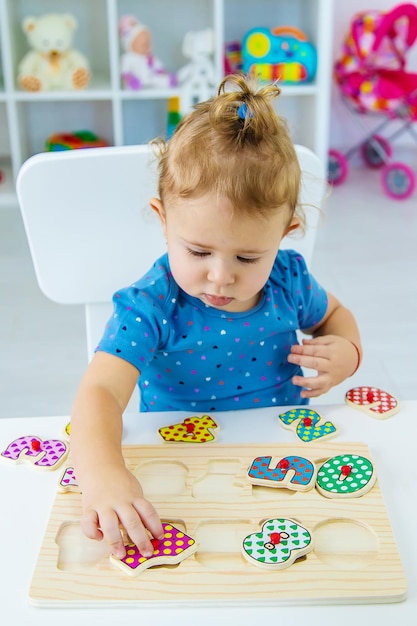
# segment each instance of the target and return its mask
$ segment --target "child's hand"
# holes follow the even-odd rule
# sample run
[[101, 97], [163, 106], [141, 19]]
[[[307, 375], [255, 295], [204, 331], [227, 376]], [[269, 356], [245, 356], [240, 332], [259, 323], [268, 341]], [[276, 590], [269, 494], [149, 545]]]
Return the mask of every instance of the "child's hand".
[[296, 375], [292, 380], [293, 384], [304, 387], [300, 395], [304, 398], [316, 397], [325, 393], [351, 375], [356, 370], [358, 363], [358, 352], [353, 343], [344, 337], [332, 335], [325, 335], [310, 339], [303, 339], [302, 345], [293, 345], [288, 356], [288, 362], [317, 371], [317, 376], [305, 377]]
[[101, 466], [84, 481], [82, 486], [83, 514], [81, 524], [84, 534], [91, 539], [100, 540], [104, 538], [110, 545], [113, 555], [122, 558], [126, 555], [120, 529], [121, 525], [144, 556], [150, 556], [155, 552], [145, 528], [150, 531], [153, 538], [163, 539], [163, 529], [158, 515], [152, 504], [144, 498], [142, 489], [136, 478], [123, 466], [111, 464]]

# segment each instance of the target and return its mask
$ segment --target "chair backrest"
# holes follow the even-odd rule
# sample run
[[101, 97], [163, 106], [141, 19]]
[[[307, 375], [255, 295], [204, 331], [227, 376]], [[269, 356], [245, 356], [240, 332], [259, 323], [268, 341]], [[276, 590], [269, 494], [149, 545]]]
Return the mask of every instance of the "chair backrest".
[[[147, 145], [90, 149], [38, 154], [28, 159], [22, 166], [17, 179], [17, 194], [38, 283], [44, 294], [53, 301], [64, 304], [84, 304], [86, 309], [87, 341], [88, 358], [92, 355], [111, 312], [111, 296], [118, 288], [130, 284], [147, 271], [155, 259], [165, 251], [165, 244], [158, 219], [152, 213], [148, 203], [149, 198], [157, 195], [157, 171], [155, 158]], [[306, 207], [308, 225], [307, 234], [302, 238], [287, 237], [282, 246], [297, 249], [309, 262], [312, 256], [318, 220], [325, 187], [324, 169], [317, 157], [307, 148], [296, 146], [303, 174], [301, 201], [313, 206]]]

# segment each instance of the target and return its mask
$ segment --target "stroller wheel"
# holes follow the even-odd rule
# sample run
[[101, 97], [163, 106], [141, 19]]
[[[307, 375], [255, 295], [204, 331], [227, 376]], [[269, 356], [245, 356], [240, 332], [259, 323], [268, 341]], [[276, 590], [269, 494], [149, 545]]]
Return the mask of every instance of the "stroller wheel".
[[390, 143], [383, 137], [378, 135], [374, 135], [361, 145], [361, 154], [364, 161], [369, 167], [376, 169], [381, 167], [388, 162], [392, 154], [392, 149]]
[[382, 175], [382, 185], [385, 193], [390, 197], [394, 199], [405, 199], [411, 196], [414, 190], [416, 183], [416, 179], [413, 170], [405, 164], [397, 162], [394, 162], [383, 168]]
[[328, 157], [328, 181], [330, 184], [337, 185], [341, 184], [346, 178], [348, 173], [348, 164], [347, 160], [343, 154], [336, 150], [329, 150]]

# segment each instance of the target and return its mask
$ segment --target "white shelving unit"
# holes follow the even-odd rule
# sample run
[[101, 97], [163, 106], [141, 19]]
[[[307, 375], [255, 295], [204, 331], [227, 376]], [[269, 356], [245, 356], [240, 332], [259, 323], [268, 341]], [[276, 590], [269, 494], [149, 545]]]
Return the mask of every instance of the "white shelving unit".
[[[14, 181], [21, 164], [30, 156], [45, 149], [45, 142], [52, 133], [89, 129], [113, 145], [145, 143], [157, 135], [165, 135], [167, 126], [167, 102], [169, 97], [180, 94], [178, 89], [128, 91], [122, 88], [119, 65], [121, 51], [118, 34], [118, 19], [125, 14], [133, 14], [151, 29], [154, 53], [162, 60], [167, 70], [175, 72], [188, 62], [180, 50], [186, 32], [211, 28], [215, 31], [216, 47], [214, 58], [217, 82], [223, 77], [223, 51], [225, 42], [241, 39], [251, 27], [289, 25], [301, 27], [318, 50], [318, 70], [314, 82], [296, 85], [283, 85], [277, 108], [288, 121], [295, 142], [303, 144], [312, 149], [323, 161], [327, 158], [331, 72], [331, 40], [333, 0], [46, 0], [0, 0], [0, 167], [5, 174], [5, 182], [0, 184], [0, 206], [15, 201]], [[23, 18], [30, 15], [38, 16], [48, 12], [73, 13], [78, 23], [73, 45], [88, 58], [92, 69], [92, 79], [88, 88], [81, 91], [47, 91], [32, 93], [21, 90], [16, 81], [18, 64], [29, 48], [21, 26]]]

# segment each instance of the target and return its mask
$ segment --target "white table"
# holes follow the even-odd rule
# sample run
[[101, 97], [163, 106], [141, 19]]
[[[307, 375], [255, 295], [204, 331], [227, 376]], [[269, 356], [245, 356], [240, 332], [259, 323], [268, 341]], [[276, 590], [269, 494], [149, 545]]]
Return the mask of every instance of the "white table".
[[[417, 402], [402, 402], [400, 413], [383, 421], [373, 419], [352, 408], [342, 405], [313, 406], [315, 410], [338, 425], [340, 441], [362, 441], [370, 447], [408, 581], [408, 597], [406, 601], [394, 604], [266, 607], [217, 607], [214, 600], [211, 608], [146, 609], [118, 608], [96, 609], [43, 609], [32, 607], [28, 600], [28, 590], [33, 570], [56, 491], [57, 472], [38, 472], [25, 464], [17, 465], [0, 462], [1, 507], [0, 516], [1, 543], [0, 570], [0, 607], [1, 623], [13, 626], [66, 626], [98, 624], [102, 626], [135, 623], [157, 625], [209, 626], [233, 623], [237, 626], [265, 625], [271, 621], [290, 626], [366, 626], [370, 624], [404, 626], [415, 626], [417, 621]], [[221, 427], [218, 443], [255, 443], [296, 441], [293, 433], [277, 426], [278, 408], [217, 414], [216, 419]], [[2, 451], [13, 440], [22, 435], [36, 435], [42, 438], [60, 437], [68, 417], [0, 419], [0, 447]], [[190, 414], [149, 414], [126, 414], [124, 443], [158, 443], [157, 427], [180, 420]]]

